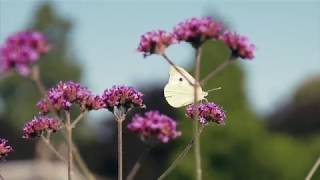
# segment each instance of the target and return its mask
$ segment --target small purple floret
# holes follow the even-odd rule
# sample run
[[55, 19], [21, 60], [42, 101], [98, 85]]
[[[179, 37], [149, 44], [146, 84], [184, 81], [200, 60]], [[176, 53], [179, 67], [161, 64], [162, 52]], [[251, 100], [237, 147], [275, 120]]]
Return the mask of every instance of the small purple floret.
[[115, 107], [121, 107], [125, 109], [125, 111], [127, 111], [134, 107], [137, 108], [142, 108], [146, 106], [143, 103], [143, 94], [132, 87], [124, 86], [114, 86], [110, 89], [106, 89], [103, 94], [102, 97], [103, 100], [106, 105], [105, 107], [111, 111], [112, 112], [113, 112]]
[[53, 109], [58, 111], [61, 110], [69, 110], [73, 103], [80, 105], [81, 110], [91, 110], [93, 109], [96, 110], [103, 108], [105, 105], [101, 97], [99, 96], [94, 95], [89, 91], [87, 87], [84, 87], [77, 83], [70, 81], [65, 82], [61, 81], [54, 87], [49, 90], [46, 98], [41, 100], [37, 103], [37, 107], [44, 113], [45, 113], [49, 112], [50, 108], [50, 104], [53, 108]]
[[148, 32], [142, 35], [140, 41], [139, 45], [137, 49], [140, 52], [144, 53], [144, 56], [147, 56], [153, 54], [163, 54], [166, 48], [172, 44], [176, 41], [173, 34], [167, 32], [163, 30], [158, 30], [154, 31]]
[[48, 132], [53, 132], [53, 133], [59, 130], [62, 126], [62, 124], [60, 120], [46, 116], [36, 116], [30, 121], [26, 123], [23, 129], [23, 138], [27, 139], [41, 136], [43, 133]]
[[233, 58], [237, 58], [239, 57], [243, 59], [247, 59], [250, 60], [254, 58], [254, 52], [256, 48], [254, 44], [250, 43], [247, 37], [236, 33], [234, 32], [228, 32], [228, 31], [221, 35], [219, 39], [223, 41], [230, 49], [232, 53]]
[[173, 31], [178, 41], [185, 41], [191, 43], [194, 47], [198, 47], [199, 46], [205, 41], [209, 39], [217, 39], [219, 36], [222, 30], [222, 25], [220, 22], [216, 22], [210, 17], [205, 17], [201, 18], [194, 18], [188, 19], [183, 22], [179, 23], [174, 29]]
[[[196, 106], [197, 105], [192, 104], [186, 107], [186, 116], [190, 118], [194, 118], [195, 114], [198, 113], [199, 119], [200, 124], [205, 125], [209, 123], [210, 122], [214, 122], [218, 124], [225, 124], [225, 120], [226, 116], [224, 110], [220, 107], [214, 103], [210, 102], [206, 103], [202, 103]], [[198, 106], [198, 110], [197, 108]]]
[[143, 140], [152, 139], [152, 137], [154, 137], [158, 140], [163, 143], [166, 143], [176, 138], [181, 135], [181, 132], [176, 129], [177, 125], [176, 121], [175, 121], [171, 118], [165, 115], [161, 114], [157, 111], [149, 111], [144, 114], [144, 116], [136, 115], [134, 116], [132, 120], [128, 125], [128, 129], [133, 132], [139, 134]]
[[13, 150], [13, 148], [9, 145], [6, 143], [9, 142], [5, 139], [0, 138], [0, 160], [3, 160], [6, 156], [7, 158], [8, 154], [12, 152]]
[[24, 32], [19, 32], [8, 37], [6, 41], [0, 48], [0, 72], [6, 72], [10, 70], [15, 68], [21, 75], [25, 76], [29, 75], [31, 71], [30, 68], [31, 65], [37, 62], [40, 56], [48, 52], [50, 48], [50, 46], [44, 36], [41, 32], [31, 31], [22, 31]]

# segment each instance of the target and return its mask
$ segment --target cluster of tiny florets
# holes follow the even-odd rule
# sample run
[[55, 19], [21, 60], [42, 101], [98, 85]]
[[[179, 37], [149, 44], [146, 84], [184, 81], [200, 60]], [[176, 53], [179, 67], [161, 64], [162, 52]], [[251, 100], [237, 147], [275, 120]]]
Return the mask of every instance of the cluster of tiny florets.
[[154, 31], [148, 32], [142, 35], [141, 38], [139, 45], [137, 49], [140, 52], [144, 53], [144, 56], [147, 56], [153, 54], [163, 54], [165, 49], [166, 48], [170, 45], [176, 42], [174, 35], [163, 30], [158, 30]]
[[0, 138], [0, 160], [3, 160], [6, 156], [13, 151], [13, 148], [9, 145], [6, 143], [9, 142], [5, 139]]
[[26, 76], [30, 74], [30, 66], [38, 61], [39, 57], [43, 54], [49, 51], [50, 47], [46, 39], [42, 33], [34, 31], [22, 31], [24, 32], [19, 32], [8, 37], [5, 43], [1, 46], [0, 51], [0, 71], [5, 72], [10, 70], [14, 68], [18, 71], [19, 74]]
[[135, 115], [132, 120], [128, 125], [128, 129], [133, 132], [139, 134], [142, 139], [142, 140], [146, 140], [154, 138], [163, 143], [166, 143], [173, 139], [174, 139], [181, 135], [181, 131], [177, 131], [177, 123], [171, 118], [165, 115], [161, 114], [157, 111], [149, 111], [144, 114], [144, 116], [139, 115]]
[[74, 103], [78, 104], [81, 108], [82, 110], [86, 109], [91, 110], [91, 109], [95, 109], [95, 110], [103, 108], [105, 105], [100, 96], [94, 95], [89, 91], [87, 87], [84, 87], [77, 83], [71, 81], [63, 82], [61, 81], [54, 87], [49, 90], [47, 94], [47, 97], [41, 100], [37, 103], [38, 108], [44, 113], [45, 113], [49, 112], [50, 108], [51, 105], [54, 110], [60, 111], [58, 110], [69, 110], [73, 103]]
[[175, 28], [174, 26], [174, 33], [178, 41], [185, 41], [190, 43], [196, 47], [202, 44], [205, 40], [210, 39], [217, 39], [220, 34], [222, 30], [222, 25], [220, 22], [216, 22], [210, 17], [205, 17], [201, 18], [194, 18], [188, 19], [183, 22], [179, 23]]
[[143, 94], [132, 87], [124, 86], [114, 86], [110, 89], [106, 89], [103, 94], [102, 98], [106, 106], [105, 107], [111, 111], [112, 112], [113, 112], [115, 107], [121, 108], [119, 107], [123, 107], [126, 111], [134, 107], [139, 108], [143, 108], [144, 106], [142, 96], [143, 98]]
[[230, 49], [232, 53], [231, 60], [239, 57], [243, 59], [253, 59], [254, 57], [255, 45], [249, 42], [248, 38], [240, 34], [234, 33], [227, 31], [223, 32], [223, 26], [221, 22], [214, 21], [211, 17], [206, 17], [198, 18], [194, 17], [184, 21], [180, 23], [174, 27], [172, 32], [167, 32], [160, 30], [145, 33], [141, 37], [139, 45], [137, 49], [140, 53], [141, 52], [146, 56], [153, 54], [159, 54], [163, 55], [166, 48], [170, 45], [176, 42], [187, 42], [191, 44], [194, 48], [198, 48], [207, 40], [213, 39], [218, 40], [222, 40]]
[[30, 121], [26, 123], [23, 129], [23, 138], [27, 139], [41, 136], [43, 133], [48, 132], [55, 132], [59, 130], [62, 126], [62, 122], [59, 120], [46, 116], [36, 116]]
[[226, 116], [224, 110], [219, 106], [214, 103], [210, 102], [206, 103], [201, 103], [197, 105], [192, 104], [186, 107], [186, 113], [187, 117], [192, 118], [194, 118], [197, 114], [199, 118], [199, 122], [203, 125], [205, 125], [209, 123], [210, 122], [214, 122], [218, 124], [225, 124], [225, 120]]
[[248, 38], [245, 36], [238, 34], [234, 32], [228, 32], [228, 31], [219, 37], [219, 39], [223, 40], [226, 45], [231, 49], [232, 55], [235, 58], [239, 57], [243, 59], [253, 59], [254, 57], [255, 45], [249, 42]]

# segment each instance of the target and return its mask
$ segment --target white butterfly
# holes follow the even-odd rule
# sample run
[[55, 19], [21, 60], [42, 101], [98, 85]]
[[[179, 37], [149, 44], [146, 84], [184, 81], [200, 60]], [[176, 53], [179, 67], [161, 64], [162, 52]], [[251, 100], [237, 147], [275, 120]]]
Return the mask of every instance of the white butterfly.
[[[186, 80], [189, 79], [193, 85], [196, 81], [187, 71], [182, 68], [178, 66], [175, 67], [188, 79], [186, 79], [172, 66], [170, 67], [169, 76], [169, 80], [164, 89], [164, 95], [168, 103], [173, 107], [177, 108], [191, 104], [194, 102], [194, 87]], [[197, 88], [197, 93], [198, 99], [199, 101], [205, 99], [205, 98], [208, 94], [208, 92], [203, 91], [200, 85]]]

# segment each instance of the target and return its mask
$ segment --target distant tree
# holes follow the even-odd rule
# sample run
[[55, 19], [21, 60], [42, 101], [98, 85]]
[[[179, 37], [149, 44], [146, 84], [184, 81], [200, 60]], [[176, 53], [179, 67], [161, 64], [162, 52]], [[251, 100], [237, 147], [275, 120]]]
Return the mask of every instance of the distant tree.
[[291, 135], [302, 137], [310, 137], [311, 135], [320, 134], [320, 75], [319, 75], [312, 78], [305, 80], [301, 87], [297, 89], [290, 103], [284, 105], [277, 111], [272, 114], [268, 119], [268, 126], [271, 131], [287, 133]]

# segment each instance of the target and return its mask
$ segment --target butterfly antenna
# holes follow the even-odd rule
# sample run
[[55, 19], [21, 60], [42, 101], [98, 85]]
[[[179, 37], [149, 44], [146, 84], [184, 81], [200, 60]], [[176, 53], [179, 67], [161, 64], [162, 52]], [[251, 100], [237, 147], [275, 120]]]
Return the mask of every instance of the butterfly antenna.
[[212, 89], [211, 89], [206, 92], [209, 92], [219, 90], [223, 89], [220, 87]]

